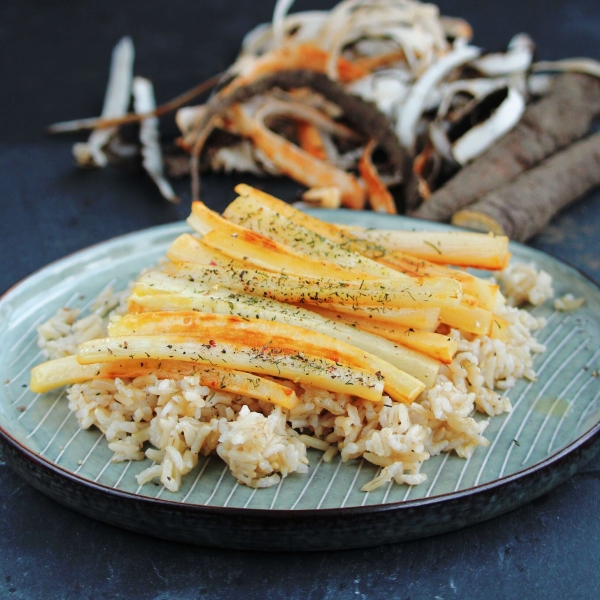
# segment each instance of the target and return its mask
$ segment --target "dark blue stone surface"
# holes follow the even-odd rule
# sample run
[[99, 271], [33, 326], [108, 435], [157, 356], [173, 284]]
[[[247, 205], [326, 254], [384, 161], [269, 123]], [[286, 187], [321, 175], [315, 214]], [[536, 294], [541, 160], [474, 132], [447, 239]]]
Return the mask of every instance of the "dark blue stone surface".
[[[600, 458], [573, 478], [533, 504], [485, 523], [442, 536], [397, 545], [341, 552], [302, 554], [277, 554], [216, 550], [162, 541], [107, 526], [63, 508], [28, 486], [0, 461], [0, 598], [130, 598], [134, 599], [207, 598], [400, 598], [405, 599], [500, 598], [600, 598]], [[41, 2], [2, 2], [0, 25], [0, 204], [0, 248], [3, 257], [0, 290], [4, 290], [42, 266], [80, 248], [124, 233], [186, 217], [189, 205], [174, 206], [165, 203], [140, 174], [116, 171], [82, 172], [73, 168], [70, 150], [73, 139], [49, 139], [43, 135], [43, 126], [58, 120], [94, 115], [101, 107], [111, 48], [122, 35], [131, 34], [136, 44], [136, 72], [153, 78], [159, 102], [167, 99], [228, 66], [245, 31], [270, 17], [272, 2], [232, 0], [117, 1]], [[449, 0], [440, 3], [442, 13], [465, 17], [475, 29], [475, 43], [491, 49], [503, 47], [515, 32], [528, 31], [537, 43], [539, 58], [550, 59], [583, 55], [600, 59], [600, 3], [591, 0], [478, 2]], [[600, 284], [600, 191], [563, 212], [530, 244], [574, 265]], [[232, 178], [205, 177], [203, 197], [212, 208], [221, 209], [234, 197]], [[268, 190], [292, 199], [300, 187], [277, 180], [261, 182]], [[314, 1], [298, 2], [299, 9], [329, 7], [334, 3]], [[177, 185], [183, 198], [189, 198], [187, 181]]]

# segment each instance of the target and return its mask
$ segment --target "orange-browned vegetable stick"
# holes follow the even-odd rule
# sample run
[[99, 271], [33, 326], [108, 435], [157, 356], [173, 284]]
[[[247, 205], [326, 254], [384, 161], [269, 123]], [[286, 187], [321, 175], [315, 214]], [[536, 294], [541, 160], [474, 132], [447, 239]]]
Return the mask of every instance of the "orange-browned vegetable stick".
[[[385, 257], [386, 253], [399, 251], [441, 265], [451, 265], [491, 270], [500, 270], [506, 267], [510, 258], [508, 246], [509, 240], [507, 236], [495, 236], [490, 234], [456, 231], [420, 231], [376, 230], [357, 227], [339, 226], [350, 235], [353, 243], [358, 239], [365, 249], [364, 253], [368, 256], [367, 248], [375, 252], [379, 250], [379, 257]], [[355, 248], [350, 242], [347, 246]]]
[[[284, 70], [302, 69], [325, 73], [329, 59], [329, 53], [311, 44], [298, 44], [296, 45], [288, 45], [275, 49], [256, 60], [247, 71], [243, 72], [221, 91], [226, 94], [238, 87], [245, 85], [258, 78], [268, 74]], [[337, 71], [341, 81], [347, 83], [361, 78], [368, 74], [368, 70], [345, 59], [340, 57], [337, 64]]]
[[143, 360], [150, 358], [161, 360], [175, 359], [198, 364], [230, 368], [252, 373], [264, 374], [318, 387], [336, 393], [350, 394], [375, 402], [381, 402], [384, 384], [383, 379], [372, 372], [334, 362], [324, 358], [305, 354], [296, 350], [284, 350], [273, 347], [254, 348], [250, 346], [211, 339], [204, 343], [201, 338], [182, 335], [133, 335], [125, 337], [112, 337], [84, 342], [79, 346], [77, 361], [83, 365], [101, 363], [130, 358]]
[[378, 378], [385, 381], [384, 388], [395, 400], [412, 402], [426, 386], [420, 381], [383, 360], [346, 343], [326, 335], [300, 327], [283, 323], [256, 319], [251, 320], [231, 315], [181, 311], [177, 312], [140, 313], [133, 315], [126, 315], [111, 323], [109, 330], [111, 336], [138, 335], [156, 335], [163, 332], [169, 335], [182, 335], [202, 339], [214, 337], [214, 343], [222, 342], [260, 348], [264, 351], [274, 348], [284, 351], [297, 351], [376, 374]]
[[180, 379], [191, 376], [198, 376], [201, 384], [218, 390], [242, 395], [291, 409], [297, 405], [298, 398], [292, 389], [256, 375], [227, 368], [206, 366], [178, 360], [136, 359], [123, 359], [105, 363], [82, 365], [78, 363], [75, 355], [39, 364], [32, 369], [30, 388], [37, 393], [44, 393], [54, 388], [99, 378], [135, 378], [154, 374], [159, 379]]
[[[319, 261], [296, 252], [288, 247], [250, 231], [246, 233], [233, 237], [218, 230], [214, 230], [203, 236], [202, 241], [205, 245], [222, 253], [235, 260], [242, 261], [252, 268], [293, 275], [302, 276], [330, 278], [356, 281], [357, 273], [328, 261]], [[363, 279], [373, 279], [374, 277], [368, 275]]]
[[312, 69], [310, 65], [300, 67], [278, 70], [258, 76], [249, 77], [250, 68], [246, 73], [242, 73], [225, 88], [211, 98], [189, 135], [189, 143], [192, 144], [190, 165], [192, 180], [192, 189], [194, 200], [199, 198], [199, 156], [207, 139], [215, 125], [217, 117], [236, 104], [247, 101], [258, 94], [263, 94], [276, 87], [286, 90], [308, 87], [339, 106], [352, 129], [365, 137], [375, 137], [387, 154], [389, 162], [395, 171], [403, 171], [407, 157], [406, 151], [401, 145], [388, 118], [372, 104], [355, 95], [348, 93], [340, 83], [331, 80], [321, 71]]
[[355, 60], [352, 64], [369, 72], [371, 72], [377, 69], [406, 59], [404, 51], [401, 48], [388, 53], [376, 56], [366, 56]]
[[379, 263], [398, 270], [404, 273], [415, 277], [428, 276], [440, 276], [453, 278], [461, 282], [464, 293], [469, 294], [477, 299], [477, 305], [490, 311], [494, 308], [499, 290], [498, 285], [459, 269], [455, 269], [413, 257], [409, 254], [399, 251], [385, 252], [384, 258], [373, 258]]
[[328, 157], [322, 138], [321, 134], [317, 127], [311, 123], [304, 121], [297, 121], [297, 131], [299, 144], [302, 149], [309, 154], [322, 161], [326, 161]]
[[373, 209], [378, 212], [385, 212], [391, 214], [396, 214], [397, 210], [392, 196], [381, 180], [375, 166], [372, 161], [372, 154], [377, 143], [372, 138], [366, 146], [359, 162], [358, 168], [361, 176], [366, 185], [369, 200]]
[[311, 307], [311, 310], [334, 321], [342, 323], [363, 331], [369, 332], [431, 357], [441, 362], [449, 364], [457, 349], [457, 341], [438, 333], [427, 331], [422, 331], [410, 326], [404, 326], [396, 324], [388, 324], [366, 317], [341, 313], [320, 307]]
[[317, 159], [289, 141], [271, 131], [265, 126], [249, 116], [241, 105], [235, 105], [231, 110], [237, 129], [242, 135], [251, 139], [256, 147], [260, 149], [285, 174], [309, 187], [326, 187], [335, 186], [339, 187], [342, 193], [342, 201], [345, 206], [356, 209], [363, 209], [365, 201], [364, 192], [355, 177], [338, 168]]

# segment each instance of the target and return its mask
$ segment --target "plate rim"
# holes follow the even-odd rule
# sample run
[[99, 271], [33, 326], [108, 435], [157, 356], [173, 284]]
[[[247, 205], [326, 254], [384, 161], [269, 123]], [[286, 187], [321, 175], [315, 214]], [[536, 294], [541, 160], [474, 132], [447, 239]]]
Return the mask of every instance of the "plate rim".
[[274, 520], [286, 518], [295, 515], [300, 518], [320, 516], [358, 516], [375, 512], [437, 505], [452, 500], [456, 500], [492, 490], [531, 476], [550, 467], [575, 451], [580, 447], [600, 437], [600, 420], [589, 429], [569, 444], [541, 461], [515, 472], [485, 483], [455, 491], [428, 497], [382, 504], [372, 504], [361, 506], [303, 509], [271, 509], [222, 506], [188, 503], [172, 500], [141, 495], [136, 493], [115, 489], [83, 477], [37, 454], [20, 442], [0, 425], [0, 438], [38, 466], [75, 483], [90, 487], [96, 491], [121, 499], [140, 501], [148, 504], [201, 513], [206, 512], [230, 516], [242, 515], [261, 517], [269, 517]]
[[[152, 497], [110, 487], [88, 479], [61, 466], [38, 454], [21, 442], [0, 424], [0, 442], [8, 444], [43, 470], [47, 470], [75, 484], [84, 486], [116, 498], [188, 512], [209, 513], [216, 515], [233, 516], [264, 517], [274, 520], [323, 516], [358, 516], [373, 513], [440, 505], [447, 502], [492, 491], [545, 470], [574, 452], [581, 447], [600, 438], [600, 419], [568, 445], [541, 460], [517, 471], [478, 485], [429, 497], [360, 506], [301, 509], [273, 509], [206, 505]], [[0, 307], [23, 286], [35, 281], [48, 270], [60, 264], [76, 263], [86, 258], [85, 254], [91, 254], [115, 244], [151, 233], [164, 234], [172, 230], [174, 234], [186, 227], [186, 220], [180, 220], [126, 233], [87, 246], [48, 263], [12, 285], [0, 295]], [[590, 276], [577, 267], [548, 253], [511, 240], [510, 248], [521, 249], [550, 259], [572, 270], [582, 277], [600, 293], [600, 285]], [[448, 224], [422, 220], [402, 215], [386, 215], [403, 222], [418, 224], [420, 229], [431, 227], [440, 231], [470, 231]], [[307, 213], [314, 215], [353, 214], [357, 211], [345, 209], [308, 209]]]

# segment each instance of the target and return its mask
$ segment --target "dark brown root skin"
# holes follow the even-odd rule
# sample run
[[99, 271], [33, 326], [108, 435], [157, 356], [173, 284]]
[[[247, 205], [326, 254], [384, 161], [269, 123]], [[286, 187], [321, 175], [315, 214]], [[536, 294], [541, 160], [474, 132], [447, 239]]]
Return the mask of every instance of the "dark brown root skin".
[[438, 190], [411, 215], [416, 217], [439, 221], [447, 221], [457, 211], [471, 204], [488, 193], [502, 187], [552, 154], [584, 136], [589, 129], [592, 121], [600, 112], [600, 80], [589, 76], [578, 74], [567, 74], [557, 77], [549, 94], [527, 108], [519, 124], [501, 140], [495, 144], [484, 154], [465, 167], [443, 187]]
[[600, 183], [600, 132], [572, 145], [567, 149], [557, 153], [538, 166], [517, 177], [513, 182], [495, 191], [491, 192], [466, 209], [455, 214], [452, 223], [460, 226], [507, 235], [514, 240], [524, 242], [542, 230], [554, 215], [573, 201], [585, 194]]

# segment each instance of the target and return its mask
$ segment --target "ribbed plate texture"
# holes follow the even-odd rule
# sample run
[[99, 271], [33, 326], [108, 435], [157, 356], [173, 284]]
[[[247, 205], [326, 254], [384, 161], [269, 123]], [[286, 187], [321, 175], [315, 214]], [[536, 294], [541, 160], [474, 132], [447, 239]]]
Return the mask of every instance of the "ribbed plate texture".
[[[308, 475], [293, 474], [271, 489], [255, 490], [237, 484], [219, 457], [202, 458], [194, 471], [185, 478], [178, 493], [172, 494], [159, 485], [138, 486], [134, 476], [150, 465], [150, 461], [112, 464], [110, 451], [98, 430], [80, 431], [75, 416], [68, 411], [64, 389], [38, 396], [28, 390], [29, 368], [44, 359], [36, 344], [36, 327], [62, 306], [86, 308], [106, 285], [121, 289], [144, 268], [163, 257], [170, 241], [188, 228], [184, 223], [159, 227], [122, 237], [93, 247], [44, 268], [11, 291], [0, 303], [0, 330], [3, 341], [0, 360], [0, 426], [27, 448], [81, 478], [123, 491], [190, 504], [288, 510], [376, 505], [436, 496], [490, 482], [542, 461], [578, 438], [600, 420], [600, 296], [599, 290], [576, 271], [541, 253], [516, 244], [512, 249], [514, 261], [534, 262], [553, 276], [557, 295], [569, 292], [586, 298], [585, 308], [569, 313], [555, 312], [549, 302], [533, 310], [534, 315], [547, 317], [548, 323], [536, 336], [549, 350], [536, 358], [537, 382], [520, 381], [508, 394], [514, 407], [510, 414], [492, 418], [484, 435], [491, 441], [489, 448], [478, 448], [469, 461], [447, 454], [432, 458], [423, 465], [428, 481], [418, 486], [387, 485], [369, 494], [359, 489], [376, 475], [378, 468], [361, 459], [342, 464], [338, 455], [330, 464], [321, 460], [322, 453], [310, 450], [310, 469]], [[424, 228], [423, 224], [405, 218], [341, 211], [322, 211], [317, 214], [326, 220], [373, 227], [405, 229]], [[446, 227], [427, 224], [429, 229]]]

